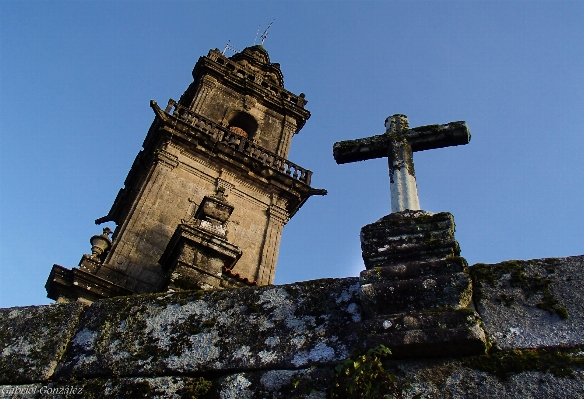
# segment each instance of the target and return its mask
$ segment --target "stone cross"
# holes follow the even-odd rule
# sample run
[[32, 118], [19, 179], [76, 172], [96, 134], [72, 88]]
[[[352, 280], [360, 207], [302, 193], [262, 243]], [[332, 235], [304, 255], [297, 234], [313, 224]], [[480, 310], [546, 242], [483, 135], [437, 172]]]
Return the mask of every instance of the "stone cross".
[[407, 116], [399, 114], [388, 117], [385, 121], [386, 133], [362, 139], [343, 141], [335, 143], [333, 147], [333, 154], [337, 164], [347, 163], [384, 157], [388, 157], [392, 212], [400, 212], [406, 210], [420, 210], [413, 160], [413, 152], [444, 147], [468, 144], [470, 140], [470, 133], [465, 121], [453, 122], [442, 125], [429, 125], [410, 129]]

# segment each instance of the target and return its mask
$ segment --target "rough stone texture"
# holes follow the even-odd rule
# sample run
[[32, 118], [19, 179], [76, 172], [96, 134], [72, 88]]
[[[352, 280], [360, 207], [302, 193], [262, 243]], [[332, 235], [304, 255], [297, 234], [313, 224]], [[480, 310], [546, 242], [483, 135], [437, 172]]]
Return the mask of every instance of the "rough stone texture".
[[472, 292], [470, 279], [467, 273], [459, 273], [449, 276], [426, 277], [383, 283], [362, 285], [362, 303], [368, 314], [390, 314], [411, 311], [429, 310], [446, 307], [463, 308], [470, 304]]
[[68, 342], [75, 331], [76, 324], [83, 307], [82, 303], [70, 303], [72, 304], [42, 306], [18, 307], [0, 310], [0, 384], [11, 383], [26, 383], [45, 380], [51, 377], [66, 348]]
[[465, 360], [454, 360], [450, 360], [404, 362], [395, 366], [395, 373], [400, 376], [401, 380], [409, 382], [413, 388], [407, 392], [406, 399], [418, 394], [423, 398], [465, 399], [470, 398], [513, 398], [522, 399], [526, 398], [541, 399], [555, 398], [560, 399], [575, 399], [584, 397], [584, 372], [580, 369], [575, 369], [573, 376], [565, 377], [557, 376], [551, 373], [534, 370], [511, 374], [507, 380], [480, 370], [465, 365]]
[[433, 214], [428, 212], [409, 210], [390, 214], [361, 229], [361, 243], [366, 270], [360, 273], [362, 307], [365, 319], [363, 332], [365, 348], [373, 348], [381, 344], [389, 348], [396, 357], [460, 356], [485, 353], [487, 346], [486, 336], [481, 326], [480, 316], [474, 310], [466, 308], [472, 303], [472, 287], [466, 260], [459, 256], [459, 247], [454, 237], [455, 226], [453, 216], [448, 213]]
[[362, 284], [368, 284], [397, 281], [412, 278], [418, 278], [445, 275], [449, 275], [466, 271], [467, 263], [463, 257], [449, 257], [451, 258], [428, 261], [417, 261], [401, 263], [384, 267], [377, 267], [360, 272], [360, 280]]
[[223, 372], [232, 370], [277, 369], [294, 369], [312, 365], [333, 364], [345, 358], [357, 343], [361, 324], [358, 278], [338, 280], [319, 280], [291, 285], [264, 288], [215, 291], [207, 293], [189, 292], [161, 295], [146, 295], [98, 301], [83, 313], [77, 331], [57, 372], [57, 378], [85, 378], [103, 375], [132, 376], [139, 375], [171, 375], [212, 371]]
[[[399, 384], [410, 383], [411, 389], [403, 389], [404, 397], [409, 399], [417, 394], [426, 399], [509, 398], [558, 399], [578, 399], [584, 397], [584, 371], [574, 368], [571, 376], [560, 376], [534, 369], [511, 374], [505, 379], [469, 366], [469, 359], [441, 359], [435, 360], [385, 361], [385, 369], [395, 375]], [[197, 398], [203, 386], [199, 377], [173, 376], [160, 377], [98, 378], [67, 382], [56, 382], [43, 384], [13, 385], [0, 386], [0, 397], [21, 398], [63, 398], [61, 394], [46, 394], [69, 388], [82, 393], [68, 396], [88, 399], [107, 398]], [[307, 399], [326, 399], [334, 372], [331, 368], [309, 368], [294, 370], [275, 370], [231, 373], [217, 378], [207, 378], [212, 385], [204, 399], [262, 399], [266, 398]], [[19, 395], [17, 390], [30, 392]]]
[[452, 214], [446, 212], [434, 214], [423, 211], [405, 211], [398, 213], [393, 213], [382, 218], [376, 222], [365, 226], [361, 230], [361, 244], [363, 259], [367, 269], [390, 266], [406, 262], [419, 261], [430, 261], [460, 255], [460, 248], [454, 237], [455, 226]]
[[492, 265], [478, 264], [469, 268], [473, 279], [474, 291], [474, 299], [477, 310], [482, 316], [486, 332], [493, 344], [502, 349], [533, 348], [584, 345], [584, 255], [564, 258], [555, 258], [525, 261], [511, 261]]
[[454, 311], [443, 311], [431, 313], [406, 313], [383, 316], [379, 316], [365, 321], [363, 326], [364, 344], [365, 348], [374, 348], [381, 344], [391, 349], [393, 357], [419, 357], [450, 356], [454, 354], [461, 356], [472, 355], [485, 352], [485, 343], [486, 339], [479, 315], [470, 309], [462, 309]]

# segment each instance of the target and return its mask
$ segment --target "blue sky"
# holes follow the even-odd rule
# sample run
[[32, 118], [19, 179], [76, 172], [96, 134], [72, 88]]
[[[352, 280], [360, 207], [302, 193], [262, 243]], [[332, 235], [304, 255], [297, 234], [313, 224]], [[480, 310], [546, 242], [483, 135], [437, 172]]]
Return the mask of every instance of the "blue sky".
[[280, 62], [287, 90], [305, 93], [312, 116], [293, 141], [289, 160], [313, 171], [313, 186], [328, 189], [328, 196], [311, 198], [284, 229], [275, 283], [330, 277], [357, 276], [361, 269], [359, 229], [390, 212], [387, 164], [384, 159], [337, 166], [332, 157], [333, 142], [383, 133], [385, 117], [399, 112], [408, 115], [411, 126], [466, 120], [473, 136], [469, 145], [415, 153], [414, 159], [422, 210], [454, 213], [458, 240], [469, 263], [577, 255], [584, 253], [584, 137], [584, 2], [374, 2], [370, 1], [222, 2], [129, 1], [115, 2], [0, 1], [0, 307], [50, 303], [43, 288], [53, 263], [75, 268], [83, 253], [90, 252], [89, 238], [102, 230], [92, 222], [108, 212], [153, 119], [150, 98], [164, 105], [170, 97], [177, 100], [192, 80], [191, 71], [198, 58], [213, 48], [223, 49], [228, 40], [238, 49], [253, 45], [257, 28], [275, 20], [264, 43], [272, 62]]

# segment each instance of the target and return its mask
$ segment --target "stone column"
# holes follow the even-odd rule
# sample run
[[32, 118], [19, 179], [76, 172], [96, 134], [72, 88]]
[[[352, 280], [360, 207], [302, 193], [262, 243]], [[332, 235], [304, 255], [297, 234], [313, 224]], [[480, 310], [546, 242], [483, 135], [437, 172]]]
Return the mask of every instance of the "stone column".
[[267, 210], [268, 216], [260, 260], [260, 264], [256, 278], [259, 285], [264, 285], [273, 284], [281, 237], [283, 228], [289, 219], [289, 216], [286, 210], [276, 205], [272, 204]]
[[286, 116], [283, 121], [282, 132], [280, 141], [277, 153], [280, 157], [287, 159], [289, 152], [292, 138], [296, 130], [296, 121]]
[[216, 79], [208, 75], [204, 75], [201, 80], [201, 84], [197, 91], [191, 110], [196, 113], [205, 114], [201, 110], [203, 104], [207, 104], [207, 100], [208, 94], [212, 92], [215, 87], [217, 82]]

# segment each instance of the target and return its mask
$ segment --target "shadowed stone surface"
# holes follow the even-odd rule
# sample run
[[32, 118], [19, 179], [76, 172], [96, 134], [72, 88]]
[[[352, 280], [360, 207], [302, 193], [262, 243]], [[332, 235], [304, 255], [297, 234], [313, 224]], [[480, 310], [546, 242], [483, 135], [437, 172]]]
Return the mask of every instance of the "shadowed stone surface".
[[381, 344], [391, 348], [392, 357], [419, 357], [448, 356], [454, 353], [459, 356], [471, 355], [485, 352], [485, 334], [480, 324], [480, 318], [477, 313], [469, 309], [461, 309], [454, 311], [445, 311], [421, 313], [407, 313], [384, 316], [378, 316], [374, 319], [364, 321], [363, 326], [365, 347], [374, 348]]
[[492, 265], [478, 264], [469, 268], [473, 279], [475, 304], [483, 319], [485, 329], [493, 344], [502, 349], [535, 348], [558, 346], [584, 345], [584, 255], [564, 258], [554, 258], [525, 261], [510, 261]]
[[[442, 360], [391, 361], [385, 362], [385, 368], [397, 377], [398, 383], [410, 383], [411, 389], [404, 389], [404, 397], [409, 399], [418, 393], [422, 398], [443, 399], [491, 398], [576, 399], [584, 396], [584, 371], [573, 368], [573, 376], [560, 376], [537, 370], [531, 370], [510, 374], [507, 379], [467, 366], [468, 359], [440, 359]], [[213, 383], [204, 399], [261, 399], [265, 398], [308, 399], [325, 399], [333, 377], [333, 370], [329, 368], [309, 368], [296, 370], [276, 370], [234, 373], [207, 380]], [[71, 388], [82, 391], [82, 395], [70, 395], [87, 399], [140, 397], [147, 398], [191, 398], [204, 387], [198, 377], [176, 376], [164, 377], [97, 378], [63, 383], [0, 386], [0, 397], [21, 398], [63, 398], [61, 395], [40, 394], [40, 390], [56, 392], [60, 389]], [[37, 393], [16, 395], [17, 390]]]
[[66, 348], [68, 342], [75, 331], [75, 327], [83, 306], [80, 302], [62, 305], [19, 307], [4, 309], [0, 309], [0, 383], [24, 383], [45, 380], [51, 377]]
[[471, 300], [472, 291], [470, 277], [465, 273], [458, 273], [452, 275], [403, 280], [392, 282], [362, 285], [362, 300], [364, 308], [373, 314], [389, 314], [407, 311], [415, 311], [445, 307], [462, 308], [468, 306]]
[[472, 398], [521, 398], [546, 399], [550, 398], [563, 399], [575, 399], [584, 397], [584, 371], [574, 369], [574, 376], [568, 377], [562, 377], [536, 370], [511, 374], [507, 380], [485, 372], [466, 366], [463, 360], [438, 360], [434, 362], [423, 361], [402, 363], [396, 366], [401, 379], [409, 382], [412, 388], [405, 397], [410, 398], [417, 393], [423, 398], [467, 399]]
[[402, 263], [416, 261], [429, 261], [459, 256], [460, 248], [454, 237], [455, 227], [453, 215], [446, 212], [435, 214], [423, 211], [405, 211], [385, 216], [376, 222], [365, 226], [361, 230], [361, 242], [362, 254], [366, 269], [390, 266]]
[[76, 334], [57, 373], [59, 378], [84, 378], [105, 375], [129, 376], [136, 375], [167, 375], [208, 371], [223, 372], [230, 370], [246, 370], [276, 368], [292, 369], [321, 364], [333, 364], [345, 358], [357, 342], [361, 324], [361, 313], [358, 294], [360, 286], [356, 277], [342, 280], [325, 279], [291, 285], [251, 289], [216, 291], [205, 294], [198, 292], [137, 296], [99, 301], [83, 314]]

